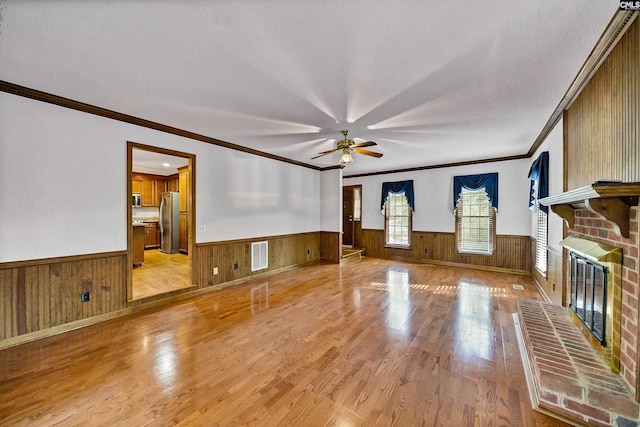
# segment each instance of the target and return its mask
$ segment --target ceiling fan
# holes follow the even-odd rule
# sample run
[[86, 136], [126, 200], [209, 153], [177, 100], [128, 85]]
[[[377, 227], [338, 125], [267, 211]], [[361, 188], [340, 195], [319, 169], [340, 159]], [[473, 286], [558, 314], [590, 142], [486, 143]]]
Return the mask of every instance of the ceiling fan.
[[343, 139], [336, 142], [336, 148], [334, 149], [322, 152], [318, 155], [311, 158], [314, 159], [342, 150], [342, 154], [340, 160], [340, 164], [343, 165], [349, 164], [354, 162], [350, 152], [353, 152], [378, 158], [382, 157], [383, 153], [380, 153], [362, 149], [364, 147], [376, 146], [377, 144], [372, 141], [368, 141], [360, 143], [355, 143], [355, 141], [347, 138], [348, 130], [340, 130], [344, 137]]

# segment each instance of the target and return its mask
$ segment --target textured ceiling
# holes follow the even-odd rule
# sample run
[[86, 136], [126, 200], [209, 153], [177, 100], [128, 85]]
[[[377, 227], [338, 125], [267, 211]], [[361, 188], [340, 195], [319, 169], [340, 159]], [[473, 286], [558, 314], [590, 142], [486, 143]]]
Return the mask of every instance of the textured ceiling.
[[323, 168], [339, 163], [338, 153], [311, 160], [318, 152], [333, 149], [342, 129], [349, 129], [351, 138], [376, 141], [379, 145], [370, 149], [385, 154], [381, 160], [358, 155], [345, 171], [346, 175], [525, 154], [535, 141], [617, 9], [619, 1], [581, 0], [515, 2], [508, 0], [477, 2], [339, 0], [311, 1], [255, 0], [185, 1], [4, 1], [0, 1], [0, 79]]

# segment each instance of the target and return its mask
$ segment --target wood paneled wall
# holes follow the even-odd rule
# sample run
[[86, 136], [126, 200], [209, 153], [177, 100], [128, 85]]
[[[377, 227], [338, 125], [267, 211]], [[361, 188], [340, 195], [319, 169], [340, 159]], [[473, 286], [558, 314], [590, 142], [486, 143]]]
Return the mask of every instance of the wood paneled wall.
[[[88, 324], [129, 313], [144, 305], [155, 306], [190, 297], [189, 294], [206, 291], [208, 287], [259, 274], [320, 260], [320, 232], [298, 234], [203, 244], [196, 245], [193, 258], [198, 263], [193, 266], [195, 287], [131, 302], [127, 302], [127, 252], [118, 252], [16, 262], [0, 264], [0, 348], [18, 342], [15, 338], [28, 334], [39, 338], [84, 324]], [[251, 272], [251, 241], [269, 241], [269, 269]], [[90, 292], [90, 301], [82, 303], [81, 292]], [[219, 274], [213, 276], [213, 268], [217, 265]]]
[[340, 232], [328, 232], [324, 231], [320, 233], [320, 249], [321, 259], [325, 260], [330, 262], [339, 263], [341, 258], [341, 246], [342, 248], [341, 240], [342, 236]]
[[605, 61], [571, 106], [564, 113], [565, 166], [566, 190], [588, 185], [597, 180], [610, 179], [632, 182], [640, 181], [640, 19], [636, 19]]
[[546, 276], [542, 275], [535, 267], [535, 255], [536, 240], [531, 237], [531, 272], [534, 279], [551, 302], [558, 305], [563, 305], [565, 293], [564, 290], [562, 257], [562, 253], [547, 249], [547, 271]]
[[460, 265], [467, 265], [481, 268], [507, 270], [514, 272], [527, 274], [531, 273], [531, 257], [530, 236], [496, 235], [496, 253], [491, 256], [462, 254], [457, 253], [455, 233], [413, 231], [411, 238], [411, 249], [385, 248], [385, 235], [384, 230], [363, 229], [362, 234], [363, 247], [366, 247], [366, 256], [414, 261], [435, 262]]
[[[30, 333], [122, 309], [127, 306], [126, 285], [126, 253], [117, 253], [99, 254], [81, 257], [70, 257], [30, 262], [9, 263], [0, 267], [0, 319], [2, 323], [0, 330], [0, 340]], [[81, 292], [90, 292], [90, 301], [82, 303]]]
[[[311, 232], [300, 234], [201, 244], [196, 245], [194, 257], [197, 263], [193, 267], [196, 287], [138, 301], [127, 302], [126, 288], [127, 276], [127, 253], [119, 252], [0, 264], [0, 341], [34, 333], [43, 332], [40, 336], [59, 332], [51, 329], [81, 321], [91, 322], [92, 317], [104, 319], [128, 313], [145, 304], [161, 305], [194, 292], [206, 291], [206, 288], [263, 273], [326, 259], [339, 263], [340, 233]], [[497, 254], [490, 257], [455, 254], [455, 235], [451, 233], [413, 232], [413, 250], [384, 248], [384, 230], [363, 230], [363, 240], [369, 256], [463, 264], [522, 272], [530, 271], [529, 239], [522, 236], [497, 236]], [[251, 273], [251, 241], [269, 241], [269, 268]], [[81, 303], [81, 292], [90, 292], [90, 302]], [[218, 267], [218, 275], [213, 275], [213, 267]]]
[[[320, 260], [320, 233], [310, 233], [228, 241], [198, 244], [198, 265], [199, 276], [198, 287], [207, 287], [287, 267], [296, 266]], [[269, 260], [267, 269], [251, 272], [251, 242], [268, 241], [268, 256]], [[213, 274], [213, 267], [218, 267], [218, 275]]]

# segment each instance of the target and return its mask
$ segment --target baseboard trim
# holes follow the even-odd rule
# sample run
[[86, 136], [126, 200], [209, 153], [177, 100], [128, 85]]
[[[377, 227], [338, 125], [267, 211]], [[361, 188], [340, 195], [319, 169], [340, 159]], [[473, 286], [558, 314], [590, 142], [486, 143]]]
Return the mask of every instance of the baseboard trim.
[[547, 303], [553, 304], [553, 302], [549, 296], [546, 292], [546, 291], [538, 281], [535, 275], [531, 275], [534, 282], [539, 292]]

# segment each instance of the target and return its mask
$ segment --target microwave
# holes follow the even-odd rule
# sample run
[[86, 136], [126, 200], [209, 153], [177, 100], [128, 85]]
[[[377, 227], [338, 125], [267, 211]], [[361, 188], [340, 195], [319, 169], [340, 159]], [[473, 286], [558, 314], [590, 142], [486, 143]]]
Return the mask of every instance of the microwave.
[[133, 193], [135, 194], [132, 194], [132, 206], [133, 208], [137, 208], [141, 206], [141, 195], [137, 193]]

